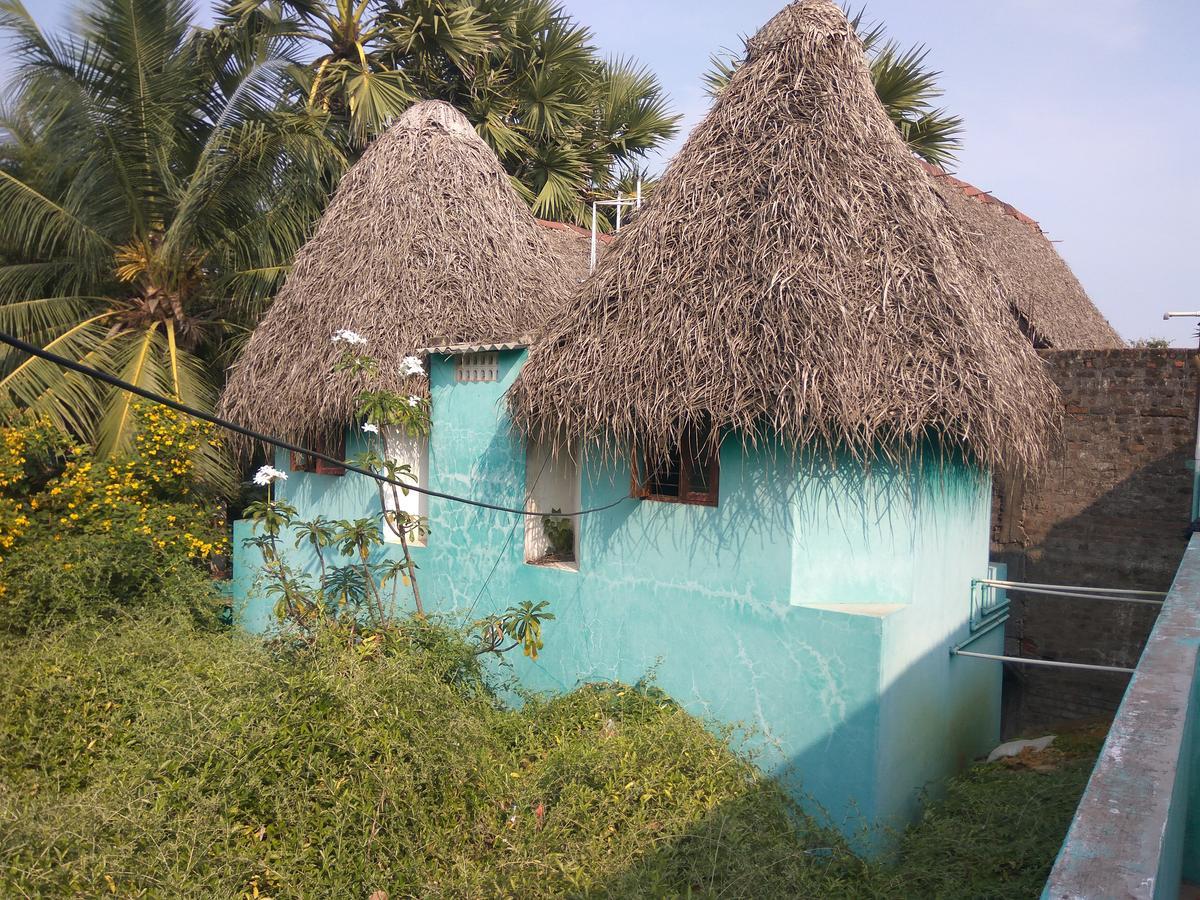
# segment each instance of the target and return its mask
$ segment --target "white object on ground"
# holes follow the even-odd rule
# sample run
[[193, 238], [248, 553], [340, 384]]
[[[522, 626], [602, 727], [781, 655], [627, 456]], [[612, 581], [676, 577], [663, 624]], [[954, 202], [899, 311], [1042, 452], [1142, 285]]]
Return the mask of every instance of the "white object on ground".
[[994, 762], [1002, 758], [1017, 756], [1026, 749], [1041, 751], [1047, 749], [1055, 740], [1056, 735], [1048, 735], [1035, 739], [1028, 739], [1011, 741], [1003, 744], [994, 749], [987, 757], [987, 763]]

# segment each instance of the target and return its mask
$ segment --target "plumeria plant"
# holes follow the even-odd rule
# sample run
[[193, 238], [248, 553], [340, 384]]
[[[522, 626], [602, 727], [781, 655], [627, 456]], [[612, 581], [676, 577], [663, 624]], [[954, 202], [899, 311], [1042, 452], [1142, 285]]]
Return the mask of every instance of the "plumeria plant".
[[[416, 479], [411, 467], [396, 461], [398, 436], [423, 437], [430, 431], [430, 404], [427, 398], [381, 389], [365, 389], [358, 394], [356, 408], [366, 447], [353, 463], [383, 477], [377, 479], [380, 519], [401, 546], [401, 559], [377, 560], [384, 535], [376, 519], [332, 520], [319, 516], [310, 521], [299, 521], [295, 508], [277, 497], [277, 485], [287, 480], [287, 473], [266, 464], [253, 476], [256, 484], [266, 488], [266, 499], [250, 504], [244, 514], [254, 522], [255, 535], [243, 542], [261, 551], [268, 593], [276, 597], [276, 616], [308, 633], [322, 620], [345, 624], [351, 640], [367, 646], [390, 628], [401, 584], [411, 590], [418, 619], [426, 618], [410, 546], [429, 532], [427, 519], [404, 511], [400, 502]], [[528, 602], [473, 623], [476, 653], [501, 655], [519, 646], [534, 660], [542, 646], [542, 623], [553, 618], [544, 602]], [[344, 350], [336, 370], [369, 377], [379, 374], [379, 363], [366, 352], [367, 340], [354, 331], [342, 329], [331, 337]], [[287, 563], [283, 533], [291, 532], [293, 548], [309, 547], [316, 554], [319, 584]], [[400, 365], [403, 376], [424, 375], [424, 366], [419, 356], [406, 356]]]
[[[424, 608], [410, 546], [412, 541], [420, 541], [428, 532], [428, 521], [422, 517], [412, 515], [401, 508], [400, 498], [410, 493], [407, 485], [416, 481], [410, 466], [396, 462], [396, 448], [388, 443], [401, 431], [412, 437], [422, 437], [430, 432], [430, 407], [427, 399], [413, 395], [402, 395], [387, 389], [367, 389], [359, 393], [356, 406], [365, 440], [365, 449], [354, 462], [384, 477], [376, 481], [381, 515], [385, 526], [399, 540], [404, 558], [404, 572], [398, 577], [411, 588], [417, 615], [424, 617]], [[337, 365], [338, 370], [363, 375], [377, 375], [380, 365], [366, 350], [367, 340], [353, 331], [341, 330], [333, 335], [333, 342], [344, 345], [343, 354]], [[410, 354], [401, 363], [401, 375], [408, 376], [425, 374], [420, 358]]]

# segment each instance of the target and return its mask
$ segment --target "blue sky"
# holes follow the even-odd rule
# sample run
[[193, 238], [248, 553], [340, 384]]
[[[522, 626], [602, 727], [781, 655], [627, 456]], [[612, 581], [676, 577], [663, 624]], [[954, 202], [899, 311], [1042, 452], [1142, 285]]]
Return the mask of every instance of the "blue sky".
[[[1191, 160], [1200, 144], [1200, 56], [1194, 44], [1200, 29], [1200, 3], [1195, 0], [869, 0], [866, 17], [886, 22], [890, 34], [904, 43], [926, 43], [932, 66], [941, 70], [945, 105], [965, 118], [965, 143], [956, 174], [1020, 208], [1041, 223], [1103, 313], [1126, 338], [1166, 337], [1178, 346], [1193, 345], [1197, 320], [1161, 321], [1164, 310], [1200, 310], [1200, 167]], [[689, 0], [685, 3], [638, 0], [564, 0], [569, 12], [595, 31], [597, 45], [608, 54], [634, 57], [656, 71], [683, 117], [683, 134], [709, 106], [699, 79], [713, 51], [740, 46], [739, 35], [751, 33], [783, 5], [783, 0]], [[26, 0], [43, 27], [58, 27], [67, 19], [68, 0]], [[682, 137], [658, 161], [666, 162]]]

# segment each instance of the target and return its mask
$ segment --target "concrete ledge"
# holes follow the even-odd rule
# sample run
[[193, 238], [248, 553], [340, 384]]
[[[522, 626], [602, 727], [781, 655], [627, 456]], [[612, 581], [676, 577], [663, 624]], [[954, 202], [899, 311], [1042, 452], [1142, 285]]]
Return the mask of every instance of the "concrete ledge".
[[796, 604], [797, 608], [814, 609], [851, 615], [884, 618], [894, 613], [907, 608], [907, 604], [843, 603], [805, 603]]
[[1200, 804], [1190, 803], [1190, 796], [1200, 785], [1193, 772], [1198, 648], [1200, 644], [1200, 536], [1192, 535], [1173, 584], [1131, 680], [1045, 889], [1042, 898], [1143, 898], [1178, 897], [1183, 876], [1194, 877], [1199, 855], [1196, 846], [1197, 829], [1189, 826], [1189, 819], [1197, 819]]

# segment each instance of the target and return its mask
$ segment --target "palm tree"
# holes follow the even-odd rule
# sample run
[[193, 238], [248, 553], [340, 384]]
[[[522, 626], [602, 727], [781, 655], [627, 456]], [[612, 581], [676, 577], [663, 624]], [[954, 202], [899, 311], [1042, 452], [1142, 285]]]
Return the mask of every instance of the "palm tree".
[[[59, 38], [44, 35], [19, 0], [0, 0], [0, 35], [12, 39], [18, 63], [13, 99], [0, 122], [0, 328], [56, 352], [204, 409], [212, 407], [220, 359], [274, 290], [324, 204], [328, 186], [346, 162], [327, 134], [326, 115], [279, 105], [290, 43], [267, 27], [196, 30], [186, 0], [93, 0], [71, 32]], [[130, 448], [134, 425], [130, 395], [101, 387], [46, 362], [0, 355], [0, 399], [46, 413], [62, 426], [96, 444], [101, 455]], [[214, 457], [205, 472], [214, 477], [223, 469]]]
[[[920, 44], [904, 50], [894, 39], [887, 39], [882, 23], [863, 25], [864, 9], [851, 16], [851, 24], [858, 34], [869, 59], [872, 78], [878, 97], [903, 138], [916, 155], [935, 165], [944, 165], [953, 160], [961, 147], [962, 119], [933, 104], [942, 93], [936, 84], [941, 72], [927, 68], [928, 49]], [[712, 56], [709, 70], [702, 76], [708, 93], [714, 99], [720, 94], [742, 61], [742, 56], [726, 50]]]
[[[483, 15], [483, 26], [495, 35], [483, 53], [429, 62], [402, 60], [412, 74], [414, 86], [422, 97], [444, 99], [459, 107], [502, 160], [519, 190], [539, 217], [582, 223], [588, 219], [590, 197], [611, 191], [618, 174], [673, 137], [678, 122], [655, 75], [632, 60], [600, 58], [589, 30], [575, 22], [555, 0], [479, 0], [467, 4]], [[414, 43], [402, 17], [396, 19], [398, 49]], [[413, 7], [411, 0], [401, 10]]]
[[[223, 20], [229, 27], [264, 27], [318, 50], [315, 59], [291, 68], [292, 91], [305, 109], [327, 113], [355, 150], [362, 150], [368, 141], [417, 98], [407, 73], [395, 66], [389, 14], [392, 7], [387, 0], [231, 0]], [[442, 39], [438, 46], [452, 55], [466, 41], [466, 52], [479, 53], [488, 36], [473, 29], [474, 15], [467, 6], [448, 15], [438, 15], [436, 3], [426, 3], [424, 26]]]
[[590, 31], [574, 22], [555, 0], [318, 0], [240, 0], [230, 8], [231, 22], [245, 23], [253, 16], [276, 24], [285, 34], [318, 45], [321, 52], [307, 67], [295, 69], [296, 95], [308, 109], [328, 111], [356, 152], [413, 101], [440, 98], [460, 109], [499, 156], [521, 194], [539, 217], [584, 222], [592, 193], [607, 191], [618, 171], [635, 162], [673, 136], [677, 123], [656, 76], [629, 60], [604, 60], [597, 55]]

